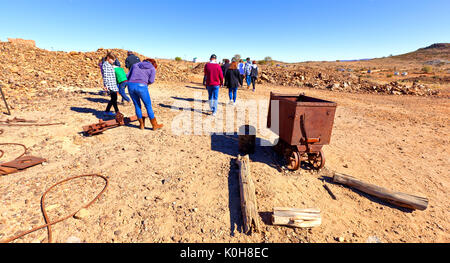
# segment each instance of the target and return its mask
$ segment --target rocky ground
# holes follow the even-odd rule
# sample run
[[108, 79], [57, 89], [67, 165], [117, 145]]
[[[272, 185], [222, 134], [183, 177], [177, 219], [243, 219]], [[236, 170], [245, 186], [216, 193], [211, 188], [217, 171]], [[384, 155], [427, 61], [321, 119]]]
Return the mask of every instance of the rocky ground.
[[[11, 116], [47, 122], [62, 121], [67, 125], [44, 127], [5, 127], [0, 142], [16, 142], [26, 144], [30, 154], [47, 158], [49, 162], [15, 174], [0, 177], [0, 240], [4, 239], [44, 223], [40, 207], [40, 199], [45, 190], [58, 181], [77, 175], [99, 173], [109, 178], [109, 187], [103, 196], [88, 209], [87, 214], [80, 219], [72, 218], [53, 226], [54, 242], [285, 242], [450, 242], [448, 194], [450, 169], [449, 150], [450, 101], [446, 98], [437, 96], [400, 96], [339, 92], [327, 90], [269, 85], [259, 86], [256, 93], [239, 89], [238, 94], [240, 102], [252, 99], [268, 101], [270, 91], [306, 94], [338, 103], [331, 144], [324, 147], [327, 163], [325, 169], [318, 173], [305, 170], [289, 173], [279, 173], [273, 162], [282, 162], [269, 147], [257, 147], [251, 163], [262, 227], [262, 231], [249, 236], [242, 233], [237, 167], [234, 162], [238, 152], [238, 145], [233, 136], [215, 135], [184, 135], [171, 126], [179, 116], [187, 112], [170, 108], [176, 104], [207, 124], [210, 117], [205, 110], [189, 112], [197, 97], [206, 100], [208, 95], [202, 86], [190, 82], [158, 82], [149, 89], [158, 120], [166, 125], [162, 130], [154, 132], [149, 128], [143, 131], [136, 128], [136, 124], [109, 130], [98, 136], [86, 137], [81, 133], [82, 126], [99, 121], [107, 102], [107, 97], [98, 95], [99, 87], [87, 86], [63, 86], [58, 91], [44, 92], [22, 104], [18, 98]], [[368, 182], [397, 191], [424, 196], [430, 200], [426, 211], [410, 211], [401, 209], [346, 187], [328, 184], [338, 199], [333, 201], [323, 187], [323, 179], [329, 177], [335, 171], [352, 175]], [[89, 201], [103, 188], [104, 181], [91, 178], [76, 180], [56, 188], [49, 195], [46, 202], [50, 219], [56, 219], [80, 208], [82, 204]], [[270, 225], [270, 213], [275, 206], [322, 209], [322, 226], [312, 229], [296, 229]], [[46, 230], [40, 230], [15, 242], [46, 242]], [[20, 154], [20, 150], [12, 146], [2, 146], [5, 153], [1, 160], [8, 161]], [[133, 106], [119, 106], [125, 115], [134, 115]], [[221, 103], [228, 102], [227, 93], [223, 88], [220, 94]], [[226, 119], [226, 115], [216, 117], [219, 122]], [[261, 116], [250, 115], [250, 120]]]

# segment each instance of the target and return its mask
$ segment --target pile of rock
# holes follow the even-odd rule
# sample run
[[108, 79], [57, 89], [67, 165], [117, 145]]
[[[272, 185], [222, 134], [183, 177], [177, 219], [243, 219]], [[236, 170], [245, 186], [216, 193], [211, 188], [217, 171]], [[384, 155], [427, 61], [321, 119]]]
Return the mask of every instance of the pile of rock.
[[295, 86], [322, 89], [328, 89], [333, 91], [337, 91], [357, 93], [365, 92], [374, 93], [380, 93], [396, 95], [408, 95], [427, 96], [438, 95], [440, 91], [431, 89], [425, 85], [415, 82], [411, 85], [405, 84], [401, 84], [396, 81], [386, 84], [381, 84], [367, 80], [363, 80], [353, 72], [342, 73], [331, 69], [322, 69], [302, 67], [287, 68], [263, 66], [260, 74], [259, 83], [266, 83], [287, 86]]
[[[101, 73], [98, 64], [101, 58], [105, 56], [107, 52], [112, 51], [118, 58], [122, 67], [125, 67], [125, 60], [127, 56], [127, 50], [115, 49], [109, 50], [103, 49], [99, 49], [95, 52], [74, 52], [48, 51], [36, 47], [34, 41], [30, 41], [18, 39], [10, 39], [10, 42], [0, 42], [0, 83], [9, 101], [14, 105], [14, 102], [32, 100], [33, 97], [53, 93], [57, 90], [70, 88], [74, 90], [84, 88], [98, 88], [99, 91], [103, 87]], [[192, 72], [194, 63], [177, 63], [172, 61], [158, 60], [157, 81], [190, 81], [193, 75], [197, 75]], [[142, 60], [145, 56], [137, 54]]]
[[433, 90], [423, 85], [416, 82], [411, 85], [407, 85], [401, 84], [396, 81], [391, 82], [387, 84], [382, 84], [382, 85], [367, 81], [362, 82], [358, 83], [353, 83], [349, 81], [347, 82], [329, 84], [326, 88], [333, 91], [358, 92], [381, 93], [385, 94], [400, 95], [405, 95], [428, 96], [439, 95], [439, 90]]
[[396, 81], [394, 81], [387, 84], [381, 85], [375, 85], [371, 87], [363, 87], [367, 90], [379, 93], [383, 93], [397, 95], [407, 95], [426, 96], [439, 95], [439, 90], [433, 90], [424, 85], [414, 82], [413, 85], [407, 85], [401, 84]]
[[36, 45], [36, 44], [34, 40], [27, 40], [16, 38], [18, 39], [8, 38], [8, 42], [16, 45], [23, 45], [33, 47], [37, 46]]

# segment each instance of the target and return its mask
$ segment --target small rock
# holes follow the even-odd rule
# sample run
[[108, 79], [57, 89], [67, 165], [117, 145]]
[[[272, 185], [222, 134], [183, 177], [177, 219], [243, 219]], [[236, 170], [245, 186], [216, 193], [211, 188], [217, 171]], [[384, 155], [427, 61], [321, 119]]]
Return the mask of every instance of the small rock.
[[74, 217], [76, 219], [83, 219], [89, 216], [89, 211], [86, 209], [84, 208], [82, 209], [75, 214]]
[[367, 243], [382, 243], [380, 239], [378, 237], [374, 236], [369, 236], [367, 240]]
[[163, 179], [162, 182], [162, 184], [166, 184], [166, 183], [170, 182], [170, 179]]
[[121, 232], [120, 230], [116, 230], [115, 232], [114, 230], [114, 235], [118, 236], [119, 234], [120, 236]]
[[81, 243], [81, 239], [77, 237], [73, 236], [70, 236], [66, 241], [66, 243]]

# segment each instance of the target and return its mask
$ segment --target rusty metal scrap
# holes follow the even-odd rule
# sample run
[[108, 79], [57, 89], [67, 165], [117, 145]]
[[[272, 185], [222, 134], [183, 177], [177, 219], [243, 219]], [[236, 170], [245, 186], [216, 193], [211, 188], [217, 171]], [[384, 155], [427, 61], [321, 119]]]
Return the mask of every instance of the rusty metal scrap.
[[[123, 117], [125, 116], [121, 113], [119, 111], [116, 115], [115, 119], [106, 121], [100, 119], [98, 123], [95, 123], [87, 126], [83, 126], [83, 131], [90, 136], [94, 135], [99, 134], [109, 129], [114, 128], [120, 126], [128, 125], [129, 123], [134, 122], [138, 120], [137, 116], [127, 117]], [[143, 118], [148, 117], [148, 115], [144, 114], [143, 113]]]
[[59, 125], [63, 125], [66, 124], [62, 122], [52, 123], [37, 123], [37, 121], [33, 120], [28, 120], [20, 118], [14, 117], [13, 119], [1, 120], [0, 121], [0, 125], [13, 126], [48, 126]]
[[10, 162], [4, 163], [1, 164], [2, 167], [14, 168], [20, 170], [22, 170], [42, 163], [46, 161], [47, 160], [42, 158], [31, 156], [24, 156]]
[[[16, 143], [1, 143], [0, 145], [16, 145], [21, 146], [24, 148], [24, 152], [18, 157], [12, 161], [0, 164], [0, 175], [6, 175], [18, 172], [18, 171], [26, 169], [41, 163], [46, 162], [46, 159], [41, 158], [32, 156], [25, 156], [27, 149], [25, 145]], [[4, 156], [4, 151], [0, 149], [0, 158]]]
[[[0, 243], [9, 243], [15, 240], [38, 230], [45, 228], [47, 228], [48, 236], [48, 243], [52, 243], [52, 226], [58, 223], [68, 219], [72, 217], [78, 213], [82, 208], [86, 209], [90, 207], [93, 203], [97, 201], [106, 190], [109, 184], [108, 178], [102, 175], [96, 174], [92, 174], [88, 175], [82, 175], [68, 178], [53, 185], [48, 189], [44, 193], [41, 198], [41, 209], [46, 224], [32, 228], [32, 229], [25, 231], [5, 240], [0, 240]], [[62, 218], [55, 220], [50, 220], [47, 213], [46, 204], [46, 197], [49, 192], [53, 189], [69, 181], [74, 180], [80, 178], [85, 178], [90, 176], [91, 178], [96, 177], [103, 179], [105, 182], [103, 189], [98, 193], [96, 197], [89, 202], [89, 203], [78, 210]]]

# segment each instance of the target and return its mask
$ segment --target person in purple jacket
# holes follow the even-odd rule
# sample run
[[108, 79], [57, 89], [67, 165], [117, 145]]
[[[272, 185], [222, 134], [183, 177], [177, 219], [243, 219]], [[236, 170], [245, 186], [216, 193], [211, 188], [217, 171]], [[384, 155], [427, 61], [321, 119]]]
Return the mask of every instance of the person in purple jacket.
[[154, 130], [162, 128], [164, 124], [158, 124], [156, 119], [152, 108], [150, 94], [149, 96], [148, 86], [154, 83], [156, 74], [157, 64], [154, 59], [145, 59], [143, 62], [137, 63], [132, 66], [127, 76], [128, 80], [128, 87], [131, 98], [135, 107], [135, 111], [139, 121], [140, 125], [140, 129], [145, 129], [145, 119], [142, 115], [141, 104], [141, 99], [145, 106], [152, 125]]

